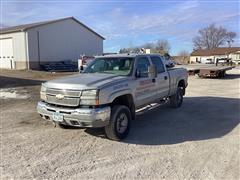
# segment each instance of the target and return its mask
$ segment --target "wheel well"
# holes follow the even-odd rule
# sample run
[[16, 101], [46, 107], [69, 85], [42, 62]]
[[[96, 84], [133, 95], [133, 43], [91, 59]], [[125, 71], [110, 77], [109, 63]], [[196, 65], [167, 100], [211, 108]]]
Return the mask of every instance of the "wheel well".
[[178, 82], [178, 87], [184, 88], [183, 89], [183, 95], [185, 95], [185, 89], [186, 85], [185, 87], [185, 81], [183, 79]]
[[111, 106], [118, 105], [124, 105], [128, 107], [131, 113], [132, 117], [132, 119], [135, 119], [135, 107], [133, 98], [131, 94], [128, 94], [120, 96], [116, 98], [115, 98], [111, 104]]

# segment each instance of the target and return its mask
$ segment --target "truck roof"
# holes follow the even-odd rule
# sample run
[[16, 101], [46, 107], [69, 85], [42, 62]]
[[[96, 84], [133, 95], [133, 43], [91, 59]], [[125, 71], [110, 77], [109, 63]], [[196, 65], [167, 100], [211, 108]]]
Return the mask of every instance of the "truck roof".
[[127, 54], [113, 54], [100, 56], [96, 56], [96, 58], [103, 57], [110, 57], [108, 58], [115, 57], [129, 57], [134, 58], [138, 56], [144, 55], [148, 56], [146, 55], [156, 55], [160, 56], [160, 54], [141, 54], [129, 53]]

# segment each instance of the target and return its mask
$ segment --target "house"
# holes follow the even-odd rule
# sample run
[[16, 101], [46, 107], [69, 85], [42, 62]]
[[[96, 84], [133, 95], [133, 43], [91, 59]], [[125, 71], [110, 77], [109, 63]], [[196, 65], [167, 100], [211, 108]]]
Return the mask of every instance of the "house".
[[45, 64], [51, 62], [56, 62], [66, 60], [70, 60], [77, 61], [81, 55], [93, 56], [94, 55], [101, 55], [103, 52], [103, 43], [104, 37], [100, 35], [96, 32], [77, 20], [73, 17], [66, 18], [48, 21], [22, 25], [0, 29], [0, 68], [15, 69], [39, 69], [41, 64]]
[[233, 62], [239, 62], [240, 60], [240, 47], [218, 47], [220, 48], [208, 49], [202, 49], [193, 51], [190, 56], [190, 62], [193, 63], [206, 63], [210, 61], [214, 63], [216, 63], [216, 60], [219, 59], [224, 58], [228, 58], [232, 59]]

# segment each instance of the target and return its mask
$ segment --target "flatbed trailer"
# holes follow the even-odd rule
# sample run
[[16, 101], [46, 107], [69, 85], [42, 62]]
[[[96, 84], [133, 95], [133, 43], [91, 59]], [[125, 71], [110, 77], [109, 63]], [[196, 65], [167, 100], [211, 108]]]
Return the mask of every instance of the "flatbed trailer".
[[225, 76], [226, 72], [226, 71], [230, 70], [235, 67], [233, 66], [224, 66], [220, 65], [218, 66], [211, 64], [191, 64], [187, 65], [178, 65], [175, 67], [182, 67], [187, 69], [189, 75], [197, 75], [202, 78], [207, 77], [217, 77], [221, 78]]
[[206, 67], [206, 65], [200, 64], [190, 64], [188, 65], [177, 65], [174, 67], [179, 68], [179, 67], [182, 68], [186, 68], [188, 72], [188, 75], [194, 75], [199, 73], [201, 67]]
[[225, 77], [226, 73], [226, 71], [230, 70], [235, 67], [233, 66], [214, 66], [210, 67], [200, 68], [198, 75], [198, 76], [202, 78], [207, 77], [214, 77], [221, 78]]

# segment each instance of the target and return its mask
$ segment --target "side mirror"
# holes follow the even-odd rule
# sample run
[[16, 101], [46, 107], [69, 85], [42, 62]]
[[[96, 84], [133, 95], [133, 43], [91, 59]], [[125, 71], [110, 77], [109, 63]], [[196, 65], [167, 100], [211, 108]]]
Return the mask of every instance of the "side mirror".
[[148, 77], [153, 79], [157, 77], [157, 69], [155, 65], [151, 65], [149, 66], [148, 67]]

